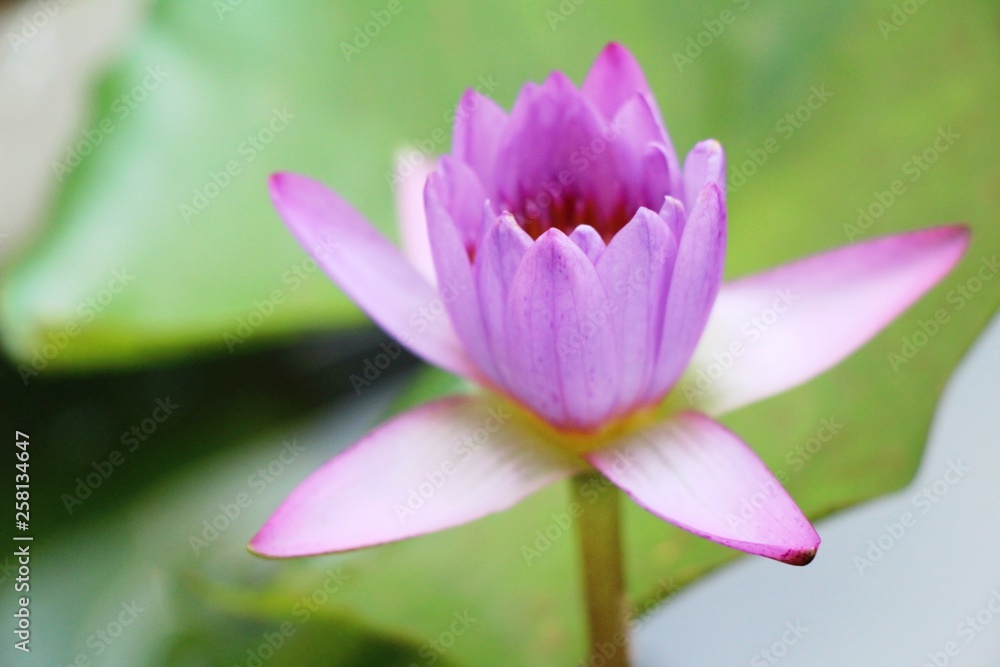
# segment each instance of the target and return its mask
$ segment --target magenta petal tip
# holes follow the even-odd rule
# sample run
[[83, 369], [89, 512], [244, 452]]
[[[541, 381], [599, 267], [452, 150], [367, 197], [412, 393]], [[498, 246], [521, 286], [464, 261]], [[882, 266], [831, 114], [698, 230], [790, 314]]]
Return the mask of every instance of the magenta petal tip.
[[817, 554], [818, 544], [816, 548], [801, 550], [791, 551], [776, 559], [787, 564], [797, 566], [805, 566], [811, 563]]

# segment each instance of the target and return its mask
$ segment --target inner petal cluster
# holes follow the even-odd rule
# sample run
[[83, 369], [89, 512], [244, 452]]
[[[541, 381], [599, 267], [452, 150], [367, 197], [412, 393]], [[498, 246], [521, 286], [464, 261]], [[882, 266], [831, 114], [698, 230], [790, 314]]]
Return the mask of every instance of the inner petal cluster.
[[484, 381], [528, 407], [551, 424], [568, 431], [590, 431], [660, 401], [679, 376], [699, 336], [721, 277], [721, 258], [724, 245], [724, 203], [718, 186], [722, 157], [716, 142], [698, 144], [682, 171], [641, 71], [630, 57], [611, 47], [600, 57], [580, 90], [560, 72], [522, 89], [509, 115], [489, 99], [469, 91], [460, 103], [464, 119], [455, 128], [453, 154], [442, 158], [425, 191], [428, 231], [438, 282], [457, 295], [447, 303], [450, 319]]
[[567, 187], [561, 190], [555, 187], [550, 188], [546, 187], [542, 191], [524, 199], [518, 205], [509, 205], [502, 207], [512, 214], [517, 222], [532, 239], [536, 239], [550, 229], [557, 229], [568, 236], [579, 227], [585, 225], [595, 230], [606, 244], [627, 224], [638, 209], [639, 205], [621, 200], [614, 204], [609, 213], [600, 211], [594, 201], [588, 199], [585, 194]]
[[606, 244], [628, 222], [641, 206], [658, 209], [669, 192], [669, 179], [645, 178], [642, 172], [645, 163], [660, 157], [661, 172], [667, 171], [668, 142], [642, 91], [636, 91], [623, 109], [608, 117], [563, 75], [555, 73], [541, 86], [529, 85], [522, 91], [501, 131], [496, 133], [495, 163], [478, 175], [497, 210], [510, 212], [528, 235], [535, 239], [550, 229], [557, 229], [568, 235], [581, 225], [587, 225], [596, 230]]

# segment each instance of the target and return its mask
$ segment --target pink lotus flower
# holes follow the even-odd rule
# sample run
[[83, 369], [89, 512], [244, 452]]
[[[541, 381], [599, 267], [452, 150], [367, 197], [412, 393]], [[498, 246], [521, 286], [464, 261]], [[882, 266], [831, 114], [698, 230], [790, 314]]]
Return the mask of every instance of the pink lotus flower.
[[[318, 182], [293, 174], [275, 174], [270, 182], [274, 204], [291, 231], [337, 284], [388, 332], [426, 361], [471, 380], [482, 390], [435, 401], [392, 419], [331, 460], [294, 490], [250, 543], [254, 552], [273, 557], [305, 556], [375, 545], [456, 526], [507, 508], [547, 485], [585, 470], [596, 469], [649, 511], [669, 522], [728, 547], [794, 564], [811, 562], [820, 541], [817, 533], [760, 459], [714, 417], [801, 384], [846, 358], [939, 281], [961, 257], [969, 239], [965, 227], [949, 226], [881, 238], [821, 254], [729, 283], [721, 283], [726, 238], [725, 163], [722, 147], [712, 139], [695, 145], [681, 168], [644, 76], [627, 50], [613, 43], [602, 52], [579, 90], [560, 72], [522, 89], [510, 113], [471, 90], [461, 99], [451, 154], [440, 158], [423, 191], [423, 206], [404, 206], [402, 222], [411, 260], [387, 241], [350, 205]], [[768, 330], [749, 343], [740, 328], [766, 312], [776, 314]], [[749, 520], [733, 520], [750, 498], [758, 498], [758, 511]], [[400, 192], [420, 192], [424, 176], [418, 173]]]

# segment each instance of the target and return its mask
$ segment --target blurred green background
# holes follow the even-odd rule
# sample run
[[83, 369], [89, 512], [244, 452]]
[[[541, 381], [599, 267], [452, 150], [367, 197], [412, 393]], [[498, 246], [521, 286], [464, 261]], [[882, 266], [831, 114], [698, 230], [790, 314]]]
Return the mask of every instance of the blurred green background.
[[[725, 418], [760, 453], [814, 518], [903, 486], [916, 471], [936, 400], [951, 370], [1000, 303], [999, 282], [973, 280], [1000, 248], [1000, 172], [996, 160], [1000, 90], [1000, 10], [994, 2], [692, 3], [578, 1], [422, 4], [417, 2], [293, 3], [182, 0], [140, 5], [126, 2], [26, 3], [5, 12], [3, 163], [10, 176], [33, 170], [41, 203], [25, 215], [17, 179], [4, 179], [0, 332], [5, 352], [0, 378], [10, 429], [30, 433], [32, 446], [33, 607], [36, 649], [27, 663], [6, 644], [0, 650], [6, 664], [70, 665], [81, 656], [95, 665], [570, 665], [582, 658], [583, 627], [573, 535], [557, 540], [530, 566], [521, 554], [569, 503], [566, 489], [555, 486], [502, 515], [430, 537], [344, 556], [275, 563], [250, 557], [243, 545], [296, 482], [391, 411], [456, 388], [455, 382], [403, 356], [360, 393], [351, 385], [385, 340], [307, 259], [273, 213], [264, 182], [277, 169], [307, 173], [330, 184], [389, 234], [394, 234], [392, 158], [403, 146], [433, 154], [447, 152], [451, 112], [463, 89], [476, 86], [509, 108], [522, 84], [560, 68], [578, 82], [605, 43], [620, 40], [642, 63], [680, 154], [704, 137], [718, 138], [728, 154], [730, 242], [726, 273], [730, 278], [840, 244], [957, 220], [973, 226], [973, 245], [951, 276], [866, 348], [820, 380]], [[629, 590], [641, 611], [735, 554], [683, 533], [630, 506], [626, 518]], [[77, 74], [84, 106], [55, 144], [43, 123], [46, 85], [71, 66], [68, 45], [106, 32], [114, 52], [93, 78]], [[832, 417], [845, 424], [832, 446], [797, 468], [788, 456]], [[913, 335], [941, 308], [949, 322], [917, 348]], [[123, 614], [131, 620], [118, 637], [101, 638]], [[3, 562], [5, 614], [11, 569]]]

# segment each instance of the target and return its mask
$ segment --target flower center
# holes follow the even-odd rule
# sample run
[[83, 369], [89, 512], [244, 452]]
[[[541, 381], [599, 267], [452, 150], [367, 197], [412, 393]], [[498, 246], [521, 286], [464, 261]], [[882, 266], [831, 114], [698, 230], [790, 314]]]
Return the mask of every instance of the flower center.
[[568, 188], [560, 190], [547, 187], [533, 196], [524, 197], [520, 203], [507, 208], [527, 234], [536, 239], [549, 229], [556, 228], [569, 236], [579, 225], [589, 225], [600, 235], [606, 244], [610, 242], [613, 236], [630, 221], [638, 207], [619, 198], [608, 211], [602, 211], [596, 202]]

